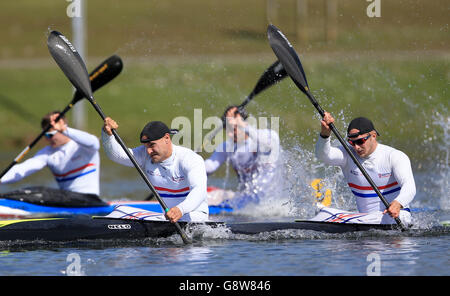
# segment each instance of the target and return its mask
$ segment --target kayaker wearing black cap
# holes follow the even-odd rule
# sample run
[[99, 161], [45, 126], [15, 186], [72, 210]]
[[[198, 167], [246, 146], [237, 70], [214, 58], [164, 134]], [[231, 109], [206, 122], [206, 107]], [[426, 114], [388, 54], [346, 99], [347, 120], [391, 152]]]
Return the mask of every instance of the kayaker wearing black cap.
[[[170, 135], [176, 133], [176, 130], [170, 130], [163, 122], [157, 121], [151, 121], [143, 129], [140, 135], [140, 141], [143, 145], [137, 147], [130, 150], [138, 163], [145, 172], [154, 187], [170, 209], [166, 214], [166, 218], [173, 222], [177, 222], [180, 218], [184, 221], [194, 221], [199, 222], [208, 220], [207, 189], [207, 178], [203, 158], [191, 150], [180, 146], [174, 145], [171, 140]], [[108, 157], [112, 160], [123, 165], [130, 166], [134, 166], [112, 134], [111, 129], [118, 129], [118, 124], [109, 117], [105, 119], [104, 126], [102, 130], [102, 140], [103, 146]]]
[[[326, 111], [321, 123], [321, 131], [316, 144], [316, 156], [326, 164], [340, 166], [352, 192], [356, 197], [357, 206], [360, 213], [379, 213], [379, 224], [396, 224], [392, 218], [399, 217], [406, 224], [411, 223], [411, 215], [408, 207], [417, 192], [409, 158], [406, 154], [389, 146], [378, 143], [376, 138], [380, 135], [370, 120], [364, 117], [355, 118], [350, 123], [347, 130], [347, 139], [349, 144], [353, 149], [355, 155], [391, 206], [387, 209], [359, 169], [347, 153], [343, 147], [332, 147], [330, 139], [331, 132], [329, 124], [334, 122], [334, 118]], [[371, 224], [376, 222], [370, 219]]]

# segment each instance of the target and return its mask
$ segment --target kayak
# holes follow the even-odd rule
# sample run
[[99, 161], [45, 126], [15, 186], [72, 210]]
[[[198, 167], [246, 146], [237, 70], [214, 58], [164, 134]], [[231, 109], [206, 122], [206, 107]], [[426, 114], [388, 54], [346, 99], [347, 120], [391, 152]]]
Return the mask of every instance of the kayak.
[[[5, 219], [17, 218], [50, 217], [63, 217], [80, 215], [97, 216], [102, 216], [111, 213], [118, 205], [127, 205], [149, 211], [162, 213], [162, 210], [158, 202], [153, 200], [149, 201], [131, 201], [127, 200], [105, 201], [98, 198], [74, 196], [68, 193], [57, 189], [42, 187], [30, 187], [7, 193], [0, 194], [0, 218]], [[232, 208], [225, 204], [216, 203], [209, 206], [209, 214], [214, 215], [223, 213], [232, 212]], [[212, 194], [215, 190], [209, 187], [208, 194]]]
[[[0, 241], [18, 241], [71, 242], [83, 240], [132, 240], [150, 238], [162, 238], [177, 234], [176, 228], [170, 222], [146, 220], [113, 218], [109, 217], [86, 217], [80, 216], [67, 218], [49, 218], [14, 220], [6, 220], [0, 221]], [[219, 227], [226, 228], [233, 234], [243, 234], [250, 235], [281, 230], [309, 230], [330, 233], [341, 233], [374, 230], [390, 230], [397, 229], [397, 225], [363, 224], [350, 224], [303, 220], [292, 222], [212, 222], [196, 223], [178, 222], [182, 228], [193, 227], [203, 225], [215, 228]]]
[[[141, 240], [147, 238], [162, 238], [177, 234], [177, 228], [165, 219], [162, 213], [152, 212], [124, 205], [119, 205], [108, 216], [95, 216], [55, 217], [13, 220], [0, 220], [0, 242], [20, 241], [41, 243], [54, 242], [69, 242], [78, 244], [87, 240], [110, 240], [136, 243], [136, 240]], [[324, 215], [319, 213], [314, 218], [307, 220], [282, 221], [272, 222], [265, 221], [261, 222], [218, 222], [214, 221], [200, 222], [193, 222], [179, 221], [180, 226], [186, 230], [199, 230], [205, 233], [206, 229], [197, 227], [208, 227], [212, 229], [220, 228], [231, 234], [239, 234], [252, 235], [276, 231], [291, 230], [304, 230], [335, 234], [375, 230], [381, 231], [398, 230], [397, 224], [372, 224], [358, 223], [357, 220], [351, 221], [347, 219], [336, 219], [324, 221], [317, 220]], [[441, 234], [448, 234], [450, 229], [442, 225], [431, 228]], [[327, 211], [334, 210], [326, 207]], [[413, 229], [408, 227], [407, 232]]]
[[[52, 206], [40, 205], [27, 202], [0, 198], [0, 218], [4, 219], [17, 218], [21, 219], [23, 218], [56, 216], [61, 217], [81, 215], [106, 215], [114, 210], [117, 205], [127, 205], [143, 209], [149, 211], [162, 213], [162, 209], [157, 201], [109, 201], [103, 206], [76, 207]], [[209, 205], [209, 211], [210, 215], [215, 215], [223, 213], [232, 212], [233, 210], [231, 207], [218, 205]]]
[[[43, 217], [67, 217], [80, 215], [95, 216], [103, 216], [109, 214], [119, 205], [125, 205], [134, 207], [149, 211], [162, 213], [162, 210], [158, 202], [154, 200], [135, 201], [125, 200], [105, 201], [95, 196], [87, 196], [72, 192], [48, 187], [37, 186], [20, 189], [15, 191], [0, 194], [0, 219], [17, 219]], [[217, 187], [209, 186], [207, 190], [209, 209], [209, 215], [216, 215], [234, 212], [235, 207], [228, 202], [236, 197], [235, 192], [223, 189]], [[323, 184], [321, 179], [315, 179], [311, 184], [315, 191], [318, 202], [327, 207], [331, 202], [331, 190], [322, 190]]]

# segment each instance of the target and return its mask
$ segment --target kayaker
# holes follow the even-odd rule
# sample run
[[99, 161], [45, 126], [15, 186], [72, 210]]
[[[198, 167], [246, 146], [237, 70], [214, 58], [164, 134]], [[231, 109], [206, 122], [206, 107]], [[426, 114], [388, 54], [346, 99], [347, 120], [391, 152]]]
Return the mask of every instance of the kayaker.
[[[170, 135], [176, 132], [168, 128], [163, 122], [153, 121], [144, 126], [139, 138], [142, 145], [130, 150], [156, 190], [167, 205], [169, 210], [165, 215], [168, 220], [175, 222], [179, 220], [200, 222], [208, 220], [209, 212], [207, 201], [207, 178], [203, 159], [190, 149], [173, 144]], [[115, 162], [127, 166], [134, 166], [112, 134], [111, 129], [118, 129], [118, 124], [109, 117], [105, 119], [102, 131], [102, 143], [108, 157]]]
[[55, 123], [60, 111], [52, 111], [41, 119], [41, 126], [44, 130], [50, 123], [51, 127], [44, 135], [48, 145], [37, 152], [34, 156], [23, 162], [12, 167], [1, 179], [1, 183], [14, 183], [42, 169], [47, 166], [51, 170], [60, 189], [74, 194], [74, 198], [77, 193], [91, 197], [98, 198], [100, 191], [99, 180], [100, 162], [99, 151], [100, 145], [97, 137], [86, 132], [69, 127], [64, 117]]
[[244, 109], [240, 109], [236, 106], [230, 106], [225, 110], [222, 120], [226, 122], [226, 132], [228, 140], [219, 145], [208, 159], [205, 160], [206, 171], [209, 175], [218, 170], [221, 165], [229, 160], [237, 175], [239, 182], [236, 194], [231, 200], [226, 201], [231, 207], [242, 207], [252, 202], [257, 204], [266, 192], [279, 191], [279, 187], [275, 188], [278, 184], [274, 180], [277, 174], [277, 164], [280, 157], [280, 141], [278, 133], [271, 129], [257, 129], [248, 124], [245, 120], [248, 116]]
[[387, 210], [381, 200], [343, 147], [333, 147], [330, 140], [331, 130], [329, 126], [334, 120], [330, 113], [326, 112], [321, 122], [321, 130], [315, 148], [317, 158], [326, 164], [340, 166], [347, 182], [356, 199], [357, 206], [359, 213], [369, 213], [374, 215], [367, 215], [367, 220], [371, 223], [377, 222], [383, 224], [395, 224], [394, 218], [398, 217], [406, 224], [411, 224], [411, 214], [408, 207], [416, 193], [416, 187], [409, 157], [404, 153], [394, 148], [377, 142], [378, 133], [371, 120], [364, 117], [355, 118], [350, 123], [347, 130], [347, 139], [352, 152], [360, 162], [390, 205]]

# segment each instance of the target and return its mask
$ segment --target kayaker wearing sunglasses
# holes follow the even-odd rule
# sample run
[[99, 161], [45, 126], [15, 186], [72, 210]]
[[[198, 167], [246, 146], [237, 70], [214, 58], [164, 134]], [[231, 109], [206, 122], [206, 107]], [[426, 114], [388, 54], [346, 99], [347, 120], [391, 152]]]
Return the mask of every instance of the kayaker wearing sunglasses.
[[40, 150], [31, 158], [11, 168], [1, 179], [1, 183], [14, 183], [42, 169], [47, 166], [53, 174], [58, 185], [59, 189], [67, 191], [71, 193], [79, 193], [95, 197], [99, 195], [100, 188], [99, 183], [99, 176], [100, 162], [99, 151], [100, 145], [97, 137], [86, 132], [68, 127], [65, 117], [55, 123], [60, 111], [53, 111], [42, 118], [41, 122], [41, 126], [44, 130], [50, 123], [51, 127], [45, 134], [45, 138], [48, 145]]
[[411, 215], [408, 207], [416, 193], [416, 188], [410, 161], [406, 154], [392, 147], [378, 143], [376, 138], [380, 135], [370, 120], [364, 117], [355, 118], [350, 123], [347, 130], [347, 140], [355, 155], [391, 206], [387, 210], [369, 183], [343, 147], [332, 147], [330, 138], [331, 132], [329, 125], [335, 121], [330, 113], [326, 112], [321, 122], [321, 131], [315, 147], [317, 158], [328, 165], [340, 166], [350, 188], [356, 198], [357, 208], [360, 213], [379, 213], [378, 218], [373, 220], [374, 214], [370, 218], [370, 223], [395, 224], [393, 218], [399, 217], [406, 225], [411, 223]]

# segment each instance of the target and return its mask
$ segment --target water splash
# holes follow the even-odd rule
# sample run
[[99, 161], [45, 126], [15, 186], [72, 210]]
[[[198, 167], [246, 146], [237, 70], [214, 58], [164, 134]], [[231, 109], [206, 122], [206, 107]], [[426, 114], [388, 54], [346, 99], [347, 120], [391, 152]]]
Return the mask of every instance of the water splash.
[[[449, 227], [440, 227], [430, 220], [427, 225], [422, 225], [419, 227], [415, 227], [405, 232], [400, 232], [396, 230], [378, 230], [360, 231], [344, 233], [328, 233], [309, 230], [291, 229], [279, 230], [254, 234], [239, 234], [233, 233], [224, 225], [214, 227], [205, 225], [197, 225], [187, 229], [186, 234], [198, 243], [202, 243], [215, 242], [223, 240], [240, 240], [261, 242], [262, 241], [297, 240], [334, 239], [359, 239], [379, 237], [397, 237], [400, 235], [403, 237], [412, 237], [435, 236], [448, 235], [450, 231]], [[174, 235], [163, 239], [158, 239], [158, 243], [174, 243], [183, 244], [178, 235]]]
[[437, 163], [438, 174], [440, 177], [436, 182], [437, 187], [441, 189], [439, 193], [440, 197], [439, 204], [441, 209], [446, 210], [450, 210], [450, 199], [448, 193], [450, 189], [449, 186], [449, 150], [450, 138], [449, 134], [450, 124], [450, 118], [446, 109], [444, 109], [444, 115], [436, 111], [434, 116], [433, 125], [439, 127], [443, 131], [441, 139], [442, 144], [437, 146], [443, 153], [443, 159]]
[[[427, 114], [428, 120], [424, 128], [422, 135], [422, 149], [424, 157], [424, 161], [417, 164], [414, 172], [416, 183], [417, 193], [413, 203], [413, 207], [428, 207], [436, 209], [446, 210], [450, 210], [450, 200], [448, 193], [450, 189], [449, 184], [449, 149], [450, 139], [449, 135], [450, 121], [447, 110], [441, 106], [440, 111], [433, 110], [431, 115]], [[411, 161], [414, 165], [414, 160]]]

